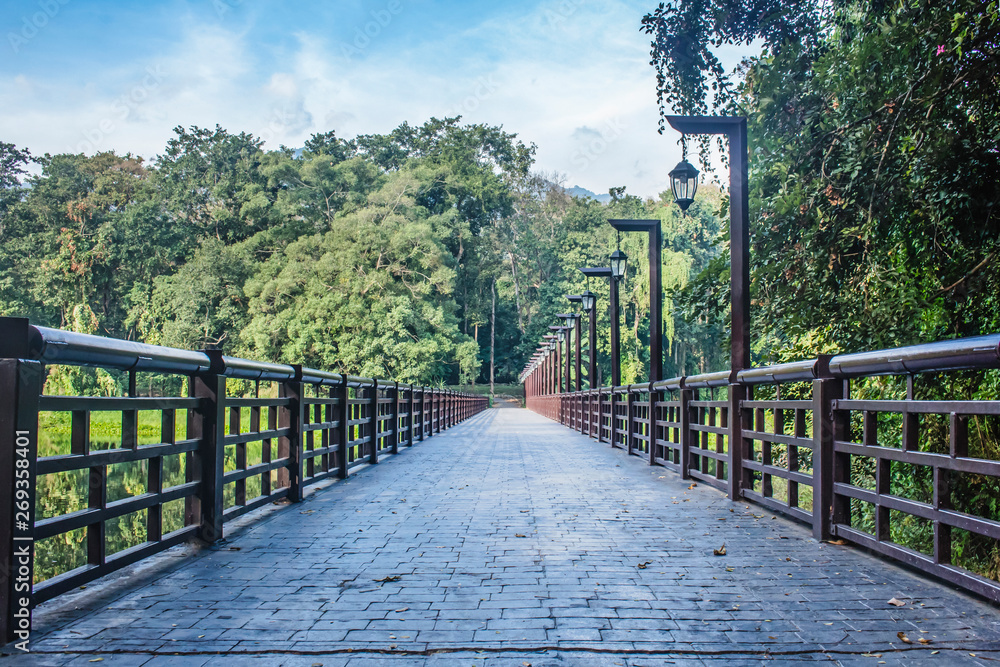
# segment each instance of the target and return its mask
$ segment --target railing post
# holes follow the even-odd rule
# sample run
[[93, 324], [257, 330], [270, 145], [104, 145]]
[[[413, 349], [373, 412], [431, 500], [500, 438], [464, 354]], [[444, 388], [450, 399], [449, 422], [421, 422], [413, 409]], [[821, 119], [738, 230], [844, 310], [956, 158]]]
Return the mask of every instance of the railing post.
[[598, 443], [603, 443], [603, 392], [598, 388], [597, 415], [597, 439]]
[[647, 434], [648, 440], [648, 464], [651, 466], [655, 465], [655, 454], [657, 438], [657, 412], [658, 393], [654, 389], [654, 382], [649, 382], [648, 398], [649, 402], [648, 413], [648, 430]]
[[393, 399], [392, 404], [392, 453], [397, 455], [399, 446], [399, 383], [395, 381], [392, 391], [392, 395]]
[[689, 469], [691, 459], [690, 455], [692, 439], [691, 426], [691, 411], [690, 402], [693, 396], [693, 390], [686, 388], [684, 379], [682, 379], [679, 391], [679, 413], [678, 418], [680, 423], [679, 436], [679, 464], [681, 475], [684, 480], [690, 479]]
[[[44, 380], [44, 370], [40, 363], [12, 358], [0, 360], [0, 490], [0, 542], [3, 576], [0, 588], [0, 625], [4, 642], [17, 641], [15, 648], [27, 652], [31, 628], [32, 586], [34, 571], [34, 523], [35, 519], [38, 406]], [[28, 319], [19, 319], [12, 324], [21, 330], [16, 342], [27, 344]], [[27, 350], [14, 350], [18, 357], [28, 357]]]
[[409, 383], [408, 404], [408, 412], [409, 416], [408, 423], [408, 431], [407, 446], [412, 447], [414, 443], [415, 431], [415, 426], [414, 422], [415, 416], [414, 385]]
[[737, 500], [741, 497], [745, 482], [745, 472], [743, 466], [743, 460], [747, 453], [747, 446], [743, 436], [743, 430], [750, 430], [752, 425], [748, 423], [742, 409], [742, 403], [747, 397], [747, 386], [733, 381], [735, 376], [728, 385], [729, 411], [729, 436], [728, 440], [729, 468], [728, 492], [730, 500]]
[[369, 463], [373, 465], [378, 463], [379, 423], [379, 385], [377, 379], [373, 379], [371, 389], [371, 395], [369, 403], [369, 432], [370, 436], [369, 440], [371, 448], [369, 455]]
[[[225, 376], [210, 373], [191, 376], [189, 390], [191, 396], [201, 399], [201, 406], [196, 410], [188, 410], [187, 437], [199, 440], [198, 456], [190, 457], [187, 472], [188, 481], [200, 480], [200, 492], [195, 500], [188, 505], [189, 521], [199, 524], [198, 537], [205, 542], [212, 543], [222, 539], [224, 519], [224, 441], [226, 381]], [[213, 367], [221, 361], [221, 351], [211, 350], [207, 352], [211, 358]], [[282, 454], [279, 444], [279, 459]]]
[[340, 441], [338, 464], [338, 478], [347, 479], [349, 475], [349, 440], [350, 432], [349, 423], [350, 419], [349, 380], [348, 374], [344, 373], [342, 377], [342, 382], [339, 389], [339, 413], [338, 436]]
[[843, 397], [843, 381], [829, 378], [829, 355], [822, 355], [818, 362], [819, 378], [813, 381], [813, 520], [813, 537], [818, 540], [829, 540], [832, 536], [831, 528], [833, 511], [834, 463], [834, 442], [837, 436], [837, 426], [835, 422], [833, 406], [835, 401]]
[[632, 390], [633, 386], [629, 384], [626, 389], [626, 432], [624, 438], [623, 445], [629, 455], [632, 454], [634, 442], [634, 402]]
[[300, 502], [302, 498], [302, 476], [303, 461], [302, 456], [303, 440], [304, 410], [302, 374], [301, 366], [295, 365], [295, 378], [281, 383], [279, 389], [279, 396], [288, 399], [289, 404], [279, 410], [279, 428], [289, 428], [289, 434], [279, 439], [279, 458], [287, 456], [289, 460], [287, 469], [289, 493], [288, 497], [291, 502]]

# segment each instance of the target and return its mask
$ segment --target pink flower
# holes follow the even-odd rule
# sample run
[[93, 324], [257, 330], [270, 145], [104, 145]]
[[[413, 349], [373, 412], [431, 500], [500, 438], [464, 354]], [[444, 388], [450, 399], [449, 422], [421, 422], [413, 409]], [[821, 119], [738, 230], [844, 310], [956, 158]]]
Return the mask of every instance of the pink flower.
[[944, 45], [939, 45], [937, 48], [936, 55], [939, 56], [943, 54], [946, 50]]

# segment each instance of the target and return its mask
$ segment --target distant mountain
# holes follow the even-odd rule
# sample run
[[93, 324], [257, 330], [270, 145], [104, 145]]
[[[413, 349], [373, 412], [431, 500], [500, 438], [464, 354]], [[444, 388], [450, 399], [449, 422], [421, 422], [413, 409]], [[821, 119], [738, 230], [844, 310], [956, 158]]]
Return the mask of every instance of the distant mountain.
[[566, 189], [567, 194], [575, 197], [584, 198], [590, 198], [602, 203], [607, 203], [611, 201], [611, 197], [610, 194], [603, 194], [599, 195], [587, 189], [575, 185], [574, 187]]

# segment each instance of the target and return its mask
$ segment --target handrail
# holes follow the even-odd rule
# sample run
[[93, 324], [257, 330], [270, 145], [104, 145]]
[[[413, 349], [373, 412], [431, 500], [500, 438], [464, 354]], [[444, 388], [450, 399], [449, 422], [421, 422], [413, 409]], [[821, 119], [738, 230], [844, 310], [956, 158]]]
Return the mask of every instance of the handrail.
[[830, 360], [830, 372], [834, 377], [845, 378], [875, 375], [896, 375], [983, 368], [1000, 368], [1000, 333], [982, 336], [950, 340], [885, 350], [837, 355]]
[[822, 376], [824, 364], [820, 364], [821, 359], [810, 359], [812, 360], [800, 361], [742, 370], [737, 373], [737, 382], [750, 385], [774, 383], [810, 381]]
[[31, 325], [28, 329], [28, 344], [29, 358], [46, 363], [112, 368], [120, 370], [194, 374], [210, 371], [211, 363], [209, 354], [116, 339]]

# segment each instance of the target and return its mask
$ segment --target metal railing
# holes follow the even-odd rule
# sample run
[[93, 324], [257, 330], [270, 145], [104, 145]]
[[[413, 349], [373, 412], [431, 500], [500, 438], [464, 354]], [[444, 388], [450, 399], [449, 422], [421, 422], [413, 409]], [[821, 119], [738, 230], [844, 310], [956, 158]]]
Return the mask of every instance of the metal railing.
[[[1000, 334], [888, 350], [822, 357], [806, 361], [732, 372], [721, 372], [620, 387], [606, 387], [581, 392], [528, 396], [528, 408], [617, 448], [727, 492], [730, 498], [751, 501], [810, 525], [817, 540], [842, 539], [903, 562], [993, 600], [1000, 601], [1000, 583], [956, 563], [953, 538], [961, 531], [974, 539], [987, 540], [1000, 552], [1000, 511], [971, 512], [956, 491], [976, 482], [982, 488], [1000, 488], [1000, 460], [970, 455], [970, 420], [976, 424], [979, 441], [986, 437], [984, 420], [993, 419], [992, 439], [1000, 438], [1000, 400], [914, 400], [914, 378], [917, 374], [1000, 368]], [[859, 387], [867, 377], [906, 375], [906, 398], [851, 398], [852, 380]], [[893, 466], [897, 465], [913, 466], [915, 475], [928, 482], [920, 493], [893, 487]], [[927, 538], [922, 548], [898, 543], [897, 531], [904, 524], [922, 524]]]
[[[278, 500], [300, 501], [307, 487], [329, 478], [346, 479], [352, 471], [448, 428], [488, 408], [488, 398], [445, 390], [332, 373], [294, 365], [265, 363], [225, 356], [216, 351], [194, 352], [33, 326], [24, 318], [0, 318], [0, 490], [0, 561], [7, 576], [0, 586], [0, 625], [8, 642], [30, 631], [30, 610], [37, 604], [194, 537], [212, 543], [223, 538], [225, 523]], [[85, 366], [123, 371], [129, 384], [126, 397], [60, 396], [42, 395], [47, 365]], [[35, 546], [39, 541], [76, 535], [83, 531], [83, 564], [41, 581], [35, 581]], [[37, 481], [44, 476], [86, 480], [86, 506], [35, 519]], [[68, 452], [38, 458], [39, 414], [69, 415]], [[187, 378], [185, 396], [137, 397], [136, 372]], [[135, 543], [110, 553], [108, 536], [109, 525], [144, 512], [144, 532]], [[120, 442], [97, 441], [92, 437], [91, 417], [106, 412], [121, 413]], [[120, 466], [140, 464], [144, 479], [141, 489], [123, 492], [114, 477]], [[140, 413], [158, 412], [159, 431], [154, 443], [140, 444]], [[232, 396], [227, 393], [240, 379], [257, 388], [250, 397]], [[276, 397], [259, 397], [260, 383], [277, 387]]]

